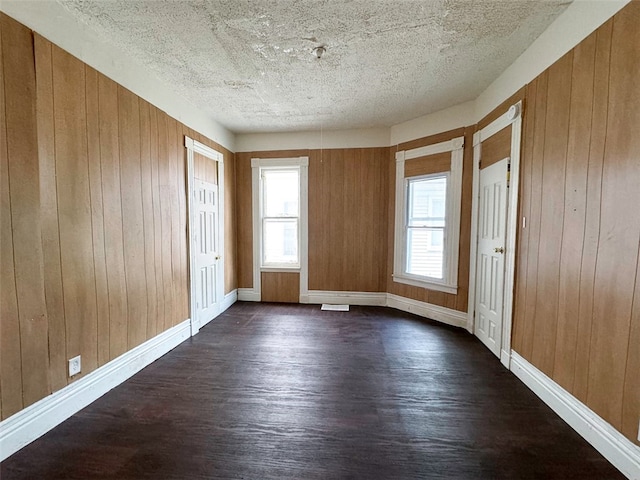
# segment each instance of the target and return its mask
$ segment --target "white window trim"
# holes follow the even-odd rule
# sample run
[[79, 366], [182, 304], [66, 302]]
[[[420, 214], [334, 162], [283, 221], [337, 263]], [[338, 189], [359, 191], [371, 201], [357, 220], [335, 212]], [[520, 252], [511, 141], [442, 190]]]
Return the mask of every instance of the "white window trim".
[[[253, 233], [253, 293], [259, 297], [261, 293], [261, 272], [300, 272], [300, 297], [308, 296], [308, 172], [309, 156], [292, 158], [272, 158], [268, 159], [258, 158], [251, 158], [252, 176], [252, 211]], [[299, 214], [299, 265], [293, 266], [262, 266], [262, 237], [261, 192], [260, 172], [261, 168], [286, 168], [288, 167], [299, 167], [300, 175], [299, 179], [300, 185], [299, 193], [300, 197]]]
[[[452, 294], [457, 294], [461, 207], [464, 137], [458, 137], [451, 140], [410, 150], [396, 152], [396, 178], [394, 259], [393, 282], [411, 285]], [[405, 231], [406, 192], [405, 161], [416, 158], [447, 152], [451, 152], [451, 160], [446, 204], [447, 218], [447, 237], [445, 242], [444, 277], [442, 281], [411, 275], [404, 272], [404, 261], [406, 253]]]

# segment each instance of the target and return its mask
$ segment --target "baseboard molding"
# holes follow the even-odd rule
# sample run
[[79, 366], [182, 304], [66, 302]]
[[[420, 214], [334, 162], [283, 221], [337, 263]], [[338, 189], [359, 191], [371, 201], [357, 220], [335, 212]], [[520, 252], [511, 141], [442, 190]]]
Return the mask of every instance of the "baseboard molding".
[[625, 437], [613, 427], [585, 405], [522, 357], [512, 350], [511, 359], [511, 371], [566, 422], [627, 477], [633, 480], [640, 480], [640, 448]]
[[462, 328], [466, 328], [467, 324], [467, 312], [462, 312], [444, 307], [423, 302], [392, 294], [387, 294], [387, 306], [403, 311], [414, 314], [444, 323], [450, 325]]
[[261, 300], [261, 293], [257, 292], [250, 288], [237, 288], [237, 300], [241, 301], [245, 301], [260, 302]]
[[235, 289], [225, 295], [221, 305], [220, 313], [222, 313], [232, 306], [238, 299], [238, 289]]
[[369, 306], [386, 306], [386, 293], [380, 292], [361, 292], [339, 291], [330, 291], [310, 290], [306, 296], [300, 300], [306, 300], [305, 303], [316, 304], [328, 303], [329, 304], [343, 304]]
[[8, 457], [61, 423], [171, 350], [191, 336], [190, 320], [186, 320], [138, 346], [94, 371], [10, 417], [0, 423], [0, 462]]

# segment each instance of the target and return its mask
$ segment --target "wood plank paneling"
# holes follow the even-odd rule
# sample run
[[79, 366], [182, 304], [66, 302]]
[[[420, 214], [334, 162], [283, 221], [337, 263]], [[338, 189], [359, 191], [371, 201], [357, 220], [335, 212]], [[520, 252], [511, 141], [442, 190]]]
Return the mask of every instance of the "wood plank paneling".
[[51, 387], [55, 391], [67, 385], [66, 333], [61, 262], [56, 173], [54, 118], [53, 72], [52, 63], [52, 44], [38, 35], [34, 35], [34, 44], [36, 67], [38, 139], [38, 149], [40, 172], [40, 185], [41, 226], [45, 296], [49, 330], [48, 335]]
[[[625, 15], [616, 15], [613, 23], [607, 127], [602, 184], [600, 228], [594, 289], [598, 293], [593, 304], [592, 343], [589, 361], [589, 383], [587, 402], [591, 408], [617, 428], [621, 428], [622, 407], [635, 279], [638, 266], [638, 246], [640, 242], [640, 209], [626, 207], [640, 205], [640, 190], [638, 186], [640, 179], [639, 159], [640, 145], [640, 92], [636, 82], [640, 75], [640, 2], [633, 2], [627, 7]], [[636, 375], [636, 382], [640, 382], [640, 375]]]
[[62, 274], [63, 280], [67, 351], [68, 358], [82, 355], [83, 374], [97, 367], [97, 348], [96, 299], [91, 202], [87, 150], [85, 82], [84, 64], [54, 45], [52, 51], [54, 104], [55, 146]]
[[512, 127], [509, 125], [484, 141], [482, 143], [481, 155], [482, 155], [480, 167], [482, 169], [486, 168], [502, 160], [511, 156], [511, 145]]
[[[0, 111], [2, 278], [2, 320], [0, 328], [0, 417], [5, 418], [67, 384], [67, 358], [82, 354], [82, 376], [188, 317], [185, 154], [183, 133], [186, 127], [2, 13], [0, 40], [0, 95], [3, 105]], [[227, 198], [229, 222], [235, 222], [235, 197]], [[235, 243], [227, 245], [228, 256], [235, 262]], [[216, 144], [197, 133], [202, 142], [220, 150]], [[227, 266], [235, 272], [235, 263]], [[236, 286], [232, 274], [229, 283]]]
[[538, 79], [534, 79], [531, 83], [527, 84], [523, 117], [523, 131], [520, 173], [520, 203], [519, 207], [520, 219], [524, 218], [527, 222], [525, 226], [520, 226], [517, 233], [514, 306], [513, 323], [512, 348], [519, 352], [524, 352], [525, 338], [532, 338], [532, 332], [526, 332], [528, 325], [525, 321], [525, 311], [528, 275], [529, 248], [532, 194], [532, 162], [535, 133], [536, 103]]
[[[5, 108], [0, 108], [0, 256], [2, 264], [0, 271], [0, 313], [2, 320], [0, 324], [0, 396], [1, 418], [4, 419], [19, 411], [23, 407], [22, 398], [22, 372], [18, 307], [16, 291], [15, 270], [13, 254], [13, 241], [11, 219], [11, 201], [9, 188], [9, 169], [7, 145], [7, 128], [5, 114]], [[5, 72], [3, 51], [4, 47], [3, 36], [0, 30], [0, 98], [5, 102], [4, 82]], [[0, 12], [0, 21], [3, 26], [7, 20]]]
[[151, 338], [157, 333], [158, 309], [156, 274], [156, 265], [154, 211], [154, 188], [151, 149], [150, 105], [141, 99], [139, 103], [140, 117], [140, 161], [143, 215], [144, 247], [145, 281], [147, 296], [147, 315], [145, 339]]
[[121, 179], [119, 153], [118, 108], [117, 84], [100, 73], [98, 78], [99, 98], [99, 115], [101, 167], [104, 209], [105, 245], [110, 319], [109, 332], [109, 341], [110, 345], [109, 356], [111, 360], [127, 351], [127, 299], [124, 258], [123, 231], [123, 209], [121, 193]]
[[188, 264], [187, 237], [187, 154], [183, 130], [184, 126], [180, 122], [176, 122], [176, 130], [174, 138], [177, 154], [176, 153], [177, 180], [176, 191], [179, 213], [178, 217], [179, 222], [177, 232], [179, 239], [179, 248], [178, 257], [180, 261], [179, 266], [179, 279], [178, 286], [180, 298], [180, 318], [176, 320], [176, 324], [189, 318], [189, 287]]
[[321, 155], [310, 156], [309, 178], [309, 290], [365, 291], [376, 292], [385, 290], [386, 255], [387, 189], [384, 174], [389, 148], [368, 148], [364, 149], [340, 149], [324, 150]]
[[544, 134], [546, 127], [547, 94], [548, 84], [548, 71], [544, 71], [536, 80], [536, 92], [535, 105], [531, 104], [531, 108], [535, 108], [535, 120], [533, 121], [534, 137], [532, 141], [531, 160], [532, 165], [531, 176], [531, 206], [528, 231], [529, 255], [528, 261], [526, 290], [524, 308], [525, 330], [522, 347], [522, 354], [531, 361], [536, 325], [535, 320], [538, 297], [537, 283], [538, 279], [538, 257], [540, 250], [540, 231], [542, 204], [542, 170], [544, 150]]
[[523, 215], [529, 212], [528, 226], [519, 238], [520, 253], [527, 256], [526, 268], [518, 268], [517, 277], [514, 348], [637, 445], [637, 424], [640, 413], [640, 329], [638, 325], [638, 282], [640, 278], [640, 211], [632, 206], [640, 204], [638, 157], [640, 150], [640, 93], [636, 84], [640, 71], [640, 2], [631, 2], [557, 63], [532, 82], [527, 91], [530, 108], [525, 110], [525, 134], [523, 180]]
[[103, 194], [102, 187], [102, 171], [100, 149], [99, 96], [98, 77], [98, 72], [85, 65], [86, 104], [87, 112], [87, 131], [89, 176], [91, 200], [93, 242], [97, 319], [97, 346], [98, 366], [102, 365], [110, 361], [109, 346], [110, 322], [107, 269], [106, 262]]
[[252, 206], [252, 200], [251, 153], [238, 153], [236, 156], [236, 193], [235, 200], [237, 216], [237, 220], [238, 238], [237, 242], [238, 268], [238, 288], [253, 288], [253, 247]]
[[595, 34], [584, 41], [574, 50], [571, 87], [570, 117], [566, 163], [564, 207], [564, 222], [562, 228], [562, 241], [560, 259], [557, 337], [554, 364], [554, 378], [564, 388], [569, 389], [573, 388], [574, 378], [578, 322], [576, 313], [579, 309], [580, 292], [579, 287], [583, 240], [584, 236], [587, 178], [593, 97], [594, 64], [595, 52]]
[[436, 154], [405, 161], [404, 172], [406, 177], [425, 175], [450, 171], [451, 167], [451, 154], [449, 151], [444, 153]]
[[[19, 342], [22, 367], [22, 401], [24, 406], [30, 405], [50, 392], [50, 381], [48, 347], [48, 322], [44, 292], [44, 273], [42, 251], [40, 219], [39, 174], [36, 108], [36, 81], [32, 34], [27, 28], [2, 15], [0, 19], [2, 40], [4, 75], [4, 98], [9, 187], [14, 268], [19, 324], [19, 338], [8, 338], [12, 342]], [[13, 410], [14, 406], [11, 401], [9, 411]], [[15, 352], [9, 354], [14, 361]]]
[[148, 324], [152, 329], [150, 334], [154, 335], [159, 333], [164, 330], [165, 320], [165, 307], [163, 259], [162, 215], [160, 196], [159, 175], [160, 163], [159, 156], [158, 117], [159, 113], [156, 107], [150, 105], [150, 153], [153, 211], [154, 245], [155, 271], [155, 284], [157, 305], [156, 312], [156, 319], [151, 319]]
[[261, 301], [266, 302], [299, 303], [300, 274], [296, 272], [261, 272]]
[[235, 207], [236, 189], [236, 163], [234, 155], [229, 151], [225, 149], [223, 151], [225, 168], [224, 173], [225, 205], [225, 225], [224, 229], [225, 249], [225, 294], [229, 293], [238, 288], [237, 269], [237, 219]]
[[121, 182], [121, 194], [123, 209], [123, 238], [125, 269], [125, 278], [127, 291], [128, 333], [127, 347], [130, 349], [140, 344], [146, 337], [147, 308], [144, 225], [141, 184], [140, 147], [140, 124], [138, 98], [132, 93], [122, 87], [118, 87], [118, 125], [120, 134], [119, 143]]
[[549, 80], [547, 92], [548, 100], [546, 114], [546, 124], [542, 171], [542, 196], [540, 230], [540, 250], [546, 254], [538, 259], [537, 293], [545, 301], [537, 303], [535, 325], [536, 332], [533, 347], [532, 360], [546, 375], [553, 376], [558, 306], [559, 270], [559, 259], [562, 239], [562, 220], [564, 213], [564, 174], [567, 149], [573, 52], [570, 52], [549, 68]]
[[218, 185], [217, 176], [217, 171], [216, 162], [204, 156], [194, 152], [194, 175], [197, 179]]
[[172, 326], [174, 315], [174, 306], [172, 262], [172, 244], [173, 240], [172, 235], [171, 202], [171, 188], [169, 174], [170, 162], [168, 154], [167, 138], [168, 134], [167, 122], [168, 118], [164, 112], [159, 111], [157, 116], [158, 122], [158, 153], [160, 161], [159, 164], [159, 197], [161, 221], [161, 232], [162, 244], [161, 242], [163, 281], [163, 293], [165, 308], [164, 324], [162, 326], [161, 330], [165, 330]]
[[611, 46], [612, 19], [595, 32], [596, 38], [594, 74], [594, 92], [587, 174], [587, 187], [585, 203], [585, 222], [580, 277], [580, 290], [574, 383], [573, 394], [583, 402], [587, 401], [590, 350], [591, 348], [595, 272], [597, 260], [598, 241], [600, 233], [600, 205], [602, 186], [602, 175], [608, 111], [609, 81], [609, 70]]

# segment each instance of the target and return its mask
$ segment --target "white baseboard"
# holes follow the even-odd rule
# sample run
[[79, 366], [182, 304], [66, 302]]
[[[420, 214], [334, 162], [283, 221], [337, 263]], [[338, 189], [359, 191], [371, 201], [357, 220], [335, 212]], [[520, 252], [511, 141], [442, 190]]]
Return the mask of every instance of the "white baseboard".
[[237, 299], [240, 301], [244, 301], [261, 302], [261, 296], [260, 292], [256, 292], [250, 288], [237, 288]]
[[238, 291], [239, 290], [235, 289], [225, 295], [221, 305], [220, 313], [222, 313], [232, 306], [238, 299]]
[[440, 306], [422, 302], [393, 294], [387, 294], [387, 306], [411, 313], [457, 327], [466, 328], [467, 324], [467, 312], [462, 312]]
[[513, 350], [511, 356], [511, 369], [514, 374], [565, 421], [629, 479], [640, 480], [640, 447], [637, 446], [585, 405]]
[[362, 292], [340, 291], [330, 291], [310, 290], [304, 299], [308, 301], [304, 303], [319, 304], [325, 303], [330, 304], [343, 304], [369, 306], [386, 306], [386, 293], [378, 292]]
[[191, 336], [190, 320], [186, 320], [138, 346], [94, 371], [10, 417], [0, 423], [0, 462], [36, 439], [132, 376], [171, 350]]

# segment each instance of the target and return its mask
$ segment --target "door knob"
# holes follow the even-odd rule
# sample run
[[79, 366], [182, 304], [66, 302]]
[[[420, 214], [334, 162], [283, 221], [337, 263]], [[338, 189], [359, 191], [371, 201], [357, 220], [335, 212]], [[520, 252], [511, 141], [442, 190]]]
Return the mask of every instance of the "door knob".
[[218, 255], [215, 257], [215, 260], [219, 260], [221, 257], [222, 256]]
[[503, 254], [504, 252], [504, 248], [502, 247], [498, 247], [494, 248], [494, 250], [495, 253], [499, 253]]

